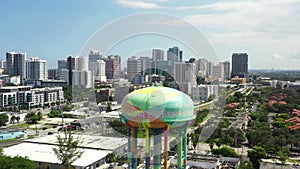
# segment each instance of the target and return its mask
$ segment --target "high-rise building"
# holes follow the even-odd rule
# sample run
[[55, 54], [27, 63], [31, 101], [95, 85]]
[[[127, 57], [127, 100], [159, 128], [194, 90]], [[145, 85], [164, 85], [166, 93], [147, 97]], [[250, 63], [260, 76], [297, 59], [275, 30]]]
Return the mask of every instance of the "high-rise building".
[[168, 71], [171, 76], [174, 76], [174, 64], [175, 62], [179, 62], [180, 60], [180, 49], [178, 47], [174, 46], [174, 47], [168, 49], [167, 54], [167, 61], [169, 61], [170, 66]]
[[130, 58], [128, 58], [127, 63], [127, 75], [129, 80], [131, 80], [136, 76], [141, 74], [142, 68], [142, 60], [137, 58], [138, 57], [133, 56]]
[[102, 59], [102, 55], [99, 51], [95, 50], [91, 50], [93, 51], [90, 51], [89, 56], [89, 61], [96, 61]]
[[155, 61], [163, 61], [164, 59], [164, 50], [160, 49], [152, 49], [152, 60]]
[[72, 72], [73, 74], [72, 79], [73, 77], [72, 82], [72, 87], [75, 88], [81, 89], [82, 88], [92, 88], [94, 87], [94, 83], [93, 83], [94, 81], [92, 71], [86, 70], [73, 70]]
[[[90, 83], [94, 83], [92, 82], [85, 82], [88, 81], [95, 79], [93, 78], [89, 78], [89, 75], [93, 73], [87, 69], [89, 69], [88, 66], [88, 57], [78, 56], [72, 57], [74, 56], [69, 56], [67, 59], [67, 65], [69, 72], [69, 76], [68, 74], [69, 81], [68, 79], [69, 85], [73, 86], [71, 87], [83, 87], [81, 86], [81, 85], [85, 84], [89, 86], [88, 87], [84, 87], [82, 88], [90, 88]], [[83, 78], [87, 78], [89, 79], [84, 79], [84, 82], [77, 82], [79, 80], [77, 79], [82, 80]], [[76, 77], [72, 77], [74, 76], [74, 72], [76, 73]], [[72, 83], [75, 82], [74, 84]], [[80, 73], [81, 72], [83, 73]], [[80, 83], [80, 85], [79, 84]]]
[[183, 51], [181, 50], [179, 54], [179, 62], [182, 62], [183, 60]]
[[196, 77], [196, 64], [191, 60], [188, 62], [176, 62], [174, 68], [174, 79], [175, 81], [178, 85], [181, 91], [189, 95], [191, 95], [192, 89], [192, 87], [197, 86]]
[[6, 60], [0, 60], [0, 68], [5, 69], [6, 69]]
[[230, 79], [230, 75], [231, 77], [230, 72], [230, 62], [228, 61], [224, 61], [226, 62], [222, 62], [224, 70], [224, 77], [226, 80]]
[[67, 60], [65, 59], [63, 60], [58, 60], [58, 69], [68, 69], [68, 67]]
[[63, 80], [64, 81], [68, 84], [70, 84], [69, 81], [69, 70], [67, 69], [57, 69], [59, 70], [58, 73], [59, 80]]
[[212, 76], [212, 72], [214, 63], [210, 61], [207, 61], [207, 65], [206, 72], [207, 76], [210, 77]]
[[67, 78], [68, 76], [68, 81], [67, 81], [70, 86], [72, 86], [72, 81], [73, 77], [72, 74], [73, 76], [72, 71], [73, 70], [75, 69], [75, 58], [71, 56], [70, 55], [67, 59], [67, 66], [68, 74]]
[[27, 77], [28, 80], [43, 80], [48, 79], [48, 62], [46, 60], [42, 60], [37, 57], [33, 57], [31, 58], [30, 58], [26, 61]]
[[147, 73], [149, 74], [150, 73], [151, 63], [151, 59], [148, 57], [140, 57], [140, 59], [142, 63], [141, 70], [144, 76], [146, 72]]
[[106, 82], [106, 77], [105, 73], [106, 75], [105, 71], [106, 67], [105, 69], [105, 61], [102, 59], [101, 59], [97, 61], [98, 65], [99, 68], [98, 68], [97, 72], [94, 73], [95, 77], [95, 80], [98, 81], [102, 82]]
[[233, 53], [232, 56], [232, 72], [231, 76], [233, 77], [237, 76], [241, 78], [246, 78], [248, 73], [248, 54], [246, 53]]
[[179, 62], [180, 52], [179, 48], [175, 46], [173, 47], [168, 49], [167, 54], [167, 61], [168, 61], [172, 62], [170, 63]]
[[208, 71], [207, 73], [208, 69], [208, 63], [207, 59], [201, 58], [196, 62], [196, 70], [198, 75], [203, 76], [208, 76]]
[[118, 79], [120, 76], [120, 58], [121, 60], [120, 56], [116, 55], [110, 55], [112, 56], [107, 56], [109, 57], [105, 59], [105, 72], [107, 79]]
[[75, 57], [75, 70], [89, 70], [89, 61], [88, 59], [90, 58], [83, 56], [79, 56], [81, 57]]
[[80, 56], [69, 56], [67, 60], [67, 68], [71, 70], [87, 70], [89, 69], [88, 65], [89, 67], [88, 57]]
[[169, 61], [166, 61], [161, 60], [157, 61], [152, 61], [152, 63], [150, 64], [152, 64], [151, 68], [153, 69], [151, 73], [152, 74], [160, 75], [161, 76], [166, 76], [164, 77], [169, 76], [166, 74], [170, 72], [167, 71], [169, 71], [169, 67], [170, 67]]
[[96, 72], [100, 71], [98, 70], [99, 68], [98, 59], [99, 61], [102, 57], [102, 55], [99, 51], [93, 50], [91, 51], [90, 51], [89, 55], [88, 59], [89, 57], [89, 70], [93, 71], [95, 76], [96, 76]]
[[222, 63], [218, 63], [220, 64], [214, 65], [212, 67], [212, 72], [211, 79], [214, 81], [223, 81], [224, 79], [224, 65]]
[[7, 73], [11, 76], [20, 76], [21, 80], [21, 83], [23, 83], [26, 77], [26, 62], [25, 64], [26, 57], [26, 53], [19, 53], [11, 52], [7, 52], [6, 55], [6, 69]]
[[59, 79], [59, 69], [48, 69], [48, 79], [52, 79], [57, 80]]

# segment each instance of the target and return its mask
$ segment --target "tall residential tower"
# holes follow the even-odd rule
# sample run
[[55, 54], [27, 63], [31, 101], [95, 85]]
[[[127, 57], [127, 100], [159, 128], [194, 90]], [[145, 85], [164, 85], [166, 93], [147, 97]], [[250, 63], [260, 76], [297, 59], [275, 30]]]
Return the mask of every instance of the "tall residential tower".
[[237, 76], [241, 78], [246, 78], [248, 74], [248, 54], [246, 53], [233, 53], [232, 56], [232, 71], [231, 76], [233, 77]]
[[25, 64], [26, 57], [26, 53], [19, 53], [11, 52], [7, 52], [6, 55], [6, 69], [7, 73], [11, 76], [20, 76], [22, 83], [25, 80], [26, 76], [26, 62]]

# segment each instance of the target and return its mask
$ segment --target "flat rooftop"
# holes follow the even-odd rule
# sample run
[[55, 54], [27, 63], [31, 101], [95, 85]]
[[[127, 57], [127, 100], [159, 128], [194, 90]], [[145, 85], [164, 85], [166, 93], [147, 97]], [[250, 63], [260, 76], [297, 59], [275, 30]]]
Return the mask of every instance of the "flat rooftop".
[[[83, 142], [81, 146], [81, 147], [86, 148], [101, 150], [112, 151], [116, 150], [118, 148], [127, 144], [127, 138], [109, 137], [93, 135], [77, 134], [73, 134], [75, 138], [77, 137], [81, 138]], [[57, 139], [55, 134], [53, 135], [49, 135], [42, 137], [25, 140], [24, 142], [29, 143], [45, 144], [52, 145], [57, 145]], [[60, 133], [61, 135], [64, 133]]]
[[[14, 157], [15, 156], [28, 157], [30, 160], [38, 162], [53, 163], [61, 163], [56, 156], [53, 150], [54, 146], [55, 145], [50, 145], [34, 143], [25, 143], [27, 142], [6, 148], [3, 150], [4, 154], [10, 156]], [[84, 167], [92, 164], [97, 161], [106, 157], [111, 151], [98, 150], [90, 149], [82, 149], [83, 153], [81, 157], [75, 161], [72, 165], [75, 166], [79, 166]]]

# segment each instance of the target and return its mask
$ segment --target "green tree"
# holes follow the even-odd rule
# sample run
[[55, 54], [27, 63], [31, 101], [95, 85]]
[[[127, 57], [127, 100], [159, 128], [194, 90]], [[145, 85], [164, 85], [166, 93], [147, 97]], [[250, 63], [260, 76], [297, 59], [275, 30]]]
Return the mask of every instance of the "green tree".
[[253, 165], [253, 166], [255, 169], [259, 169], [260, 163], [260, 161], [261, 159], [266, 157], [266, 152], [264, 148], [258, 146], [254, 146], [252, 150], [248, 150], [248, 156]]
[[36, 169], [36, 163], [32, 161], [27, 158], [19, 157], [20, 156], [12, 157], [6, 156], [1, 152], [2, 148], [0, 151], [0, 169]]
[[[272, 138], [272, 132], [269, 126], [262, 126], [258, 128], [250, 131], [251, 132], [247, 133], [247, 139], [248, 137], [250, 147], [251, 147], [255, 145], [260, 145], [258, 146], [267, 145], [265, 144], [270, 143], [270, 138]], [[260, 126], [262, 124], [258, 122]], [[254, 162], [253, 164], [255, 165]]]
[[72, 110], [72, 106], [68, 105], [64, 107], [63, 110], [69, 112]]
[[66, 169], [68, 169], [72, 166], [70, 165], [79, 158], [80, 158], [83, 153], [83, 150], [80, 149], [80, 144], [81, 146], [82, 142], [81, 138], [77, 137], [78, 138], [74, 137], [74, 136], [71, 131], [64, 131], [64, 132], [63, 136], [59, 134], [57, 135], [57, 139], [58, 143], [57, 147], [53, 148], [53, 150], [58, 159], [60, 160], [62, 165], [64, 165]]
[[117, 162], [117, 157], [115, 153], [109, 153], [106, 157], [109, 163], [110, 162]]
[[70, 86], [64, 86], [63, 89], [65, 96], [65, 97], [69, 103], [70, 102], [72, 101], [72, 87]]
[[213, 149], [212, 148], [212, 152], [211, 150], [212, 154], [217, 155], [221, 155], [225, 157], [236, 157], [240, 156], [235, 152], [235, 150], [231, 148], [226, 146], [222, 146], [221, 148]]
[[193, 133], [191, 136], [191, 141], [194, 149], [196, 149], [197, 146], [199, 142], [200, 136], [198, 133]]
[[279, 156], [279, 160], [281, 161], [281, 165], [285, 164], [285, 163], [289, 156], [290, 152], [290, 150], [285, 148], [285, 149], [280, 150], [278, 154]]
[[240, 163], [240, 165], [238, 169], [254, 169], [253, 164], [252, 165], [251, 161], [244, 161]]
[[51, 110], [48, 116], [51, 118], [57, 117], [61, 117], [61, 113], [62, 114], [60, 110]]
[[42, 114], [40, 112], [37, 114], [34, 112], [30, 112], [26, 114], [25, 119], [27, 123], [36, 124], [42, 119]]
[[4, 126], [6, 123], [7, 121], [8, 123], [9, 118], [6, 113], [2, 113], [1, 115], [0, 113], [0, 126]]
[[124, 135], [128, 135], [127, 134], [128, 131], [126, 126], [122, 121], [118, 120], [112, 120], [108, 122], [110, 127], [112, 127], [115, 131]]

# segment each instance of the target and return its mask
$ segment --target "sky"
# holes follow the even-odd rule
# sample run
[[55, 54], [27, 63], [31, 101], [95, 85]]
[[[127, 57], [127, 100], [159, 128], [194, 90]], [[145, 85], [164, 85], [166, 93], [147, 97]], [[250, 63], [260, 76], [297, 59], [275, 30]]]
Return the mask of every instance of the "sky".
[[[65, 58], [70, 55], [87, 55], [82, 51], [93, 37], [102, 29], [110, 26], [126, 17], [150, 12], [170, 15], [170, 21], [162, 21], [176, 28], [179, 34], [191, 35], [191, 33], [172, 20], [172, 16], [191, 24], [201, 32], [211, 44], [218, 55], [220, 61], [231, 61], [232, 52], [247, 52], [249, 56], [249, 69], [300, 69], [300, 0], [254, 0], [234, 1], [228, 0], [224, 1], [206, 0], [103, 0], [4, 0], [0, 1], [0, 59], [5, 59], [5, 53], [11, 51], [27, 53], [27, 57], [33, 57], [37, 56], [48, 61], [50, 68], [57, 67], [57, 60]], [[159, 39], [156, 35], [146, 35], [138, 38], [130, 37], [122, 43], [118, 43], [109, 51], [101, 51], [101, 46], [118, 32], [131, 28], [126, 22], [118, 25], [117, 29], [112, 29], [95, 49], [108, 54], [118, 54], [122, 56], [138, 55], [140, 51], [147, 50], [141, 46], [138, 50], [133, 47], [137, 45], [149, 43], [147, 48], [152, 47], [166, 49], [173, 46], [178, 46], [183, 49], [186, 58], [204, 56], [195, 56], [188, 47], [178, 41], [164, 38]], [[199, 37], [197, 33], [195, 40]]]

